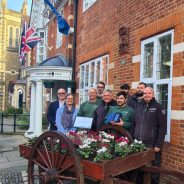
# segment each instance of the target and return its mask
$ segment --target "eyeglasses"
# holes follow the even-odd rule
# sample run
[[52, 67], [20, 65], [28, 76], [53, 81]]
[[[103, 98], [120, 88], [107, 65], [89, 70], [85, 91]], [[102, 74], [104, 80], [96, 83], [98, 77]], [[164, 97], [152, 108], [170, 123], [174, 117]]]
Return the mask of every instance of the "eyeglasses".
[[103, 89], [105, 87], [101, 86], [97, 86], [97, 88], [102, 88]]
[[67, 93], [62, 92], [64, 93], [58, 93], [58, 95], [65, 95]]

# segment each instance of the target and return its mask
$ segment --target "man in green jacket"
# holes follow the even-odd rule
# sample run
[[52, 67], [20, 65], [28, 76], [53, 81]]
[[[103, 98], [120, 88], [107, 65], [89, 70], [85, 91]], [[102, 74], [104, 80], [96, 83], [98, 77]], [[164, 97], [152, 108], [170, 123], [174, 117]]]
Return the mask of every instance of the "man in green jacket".
[[[106, 124], [111, 123], [113, 125], [117, 126], [121, 126], [130, 131], [131, 128], [133, 123], [134, 117], [134, 112], [133, 108], [130, 107], [126, 104], [127, 100], [127, 96], [126, 92], [122, 91], [121, 91], [117, 93], [116, 98], [117, 106], [115, 106], [111, 107], [109, 111], [104, 120], [105, 125]], [[112, 115], [112, 114], [116, 114], [117, 113], [121, 114], [121, 118], [120, 118], [119, 122], [115, 122], [113, 121], [109, 122], [108, 117]]]
[[89, 100], [81, 104], [80, 107], [79, 111], [77, 115], [78, 116], [84, 117], [88, 117], [93, 118], [95, 110], [99, 105], [100, 102], [97, 99], [97, 90], [94, 88], [90, 88], [88, 92]]

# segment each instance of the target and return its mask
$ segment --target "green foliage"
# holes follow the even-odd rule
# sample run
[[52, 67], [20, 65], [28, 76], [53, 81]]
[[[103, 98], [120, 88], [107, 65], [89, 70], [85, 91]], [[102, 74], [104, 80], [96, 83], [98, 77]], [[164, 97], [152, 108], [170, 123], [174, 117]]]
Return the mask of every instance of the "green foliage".
[[24, 130], [28, 128], [30, 120], [29, 121], [29, 116], [23, 115], [21, 116], [17, 116], [16, 123], [19, 128]]
[[135, 143], [131, 144], [131, 154], [141, 152], [145, 150], [146, 148], [144, 144], [143, 143], [133, 142]]
[[36, 141], [38, 137], [35, 137], [31, 139], [28, 139], [28, 143], [25, 145], [32, 146], [35, 141]]
[[79, 152], [79, 156], [80, 155], [86, 159], [87, 159], [94, 155], [94, 153], [95, 153], [93, 148], [91, 147], [86, 146], [84, 149], [84, 147], [82, 148], [78, 148], [77, 151]]
[[116, 144], [115, 147], [115, 154], [118, 156], [124, 157], [130, 154], [131, 152], [130, 146], [127, 144], [123, 146], [121, 146], [118, 144]]
[[15, 114], [13, 113], [19, 114], [23, 114], [23, 109], [21, 108], [7, 107], [7, 108], [4, 113], [9, 114]]
[[113, 156], [110, 152], [109, 150], [104, 147], [104, 148], [101, 149], [101, 151], [99, 150], [94, 158], [94, 162], [96, 162], [102, 160], [109, 160], [113, 158]]

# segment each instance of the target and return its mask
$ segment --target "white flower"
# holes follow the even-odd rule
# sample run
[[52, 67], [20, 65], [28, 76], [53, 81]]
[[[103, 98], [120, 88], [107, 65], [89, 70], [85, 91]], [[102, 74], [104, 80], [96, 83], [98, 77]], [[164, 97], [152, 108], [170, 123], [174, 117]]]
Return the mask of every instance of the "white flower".
[[79, 145], [79, 148], [84, 149], [85, 148], [89, 148], [91, 147], [87, 144], [82, 144], [84, 145]]
[[119, 146], [123, 146], [127, 145], [127, 142], [122, 142], [118, 143]]
[[111, 141], [107, 139], [102, 139], [102, 142], [105, 143], [109, 143]]
[[107, 148], [105, 147], [100, 148], [102, 149], [97, 150], [97, 152], [98, 154], [103, 152], [107, 151]]
[[134, 143], [142, 144], [142, 141], [138, 141], [136, 138], [134, 141]]

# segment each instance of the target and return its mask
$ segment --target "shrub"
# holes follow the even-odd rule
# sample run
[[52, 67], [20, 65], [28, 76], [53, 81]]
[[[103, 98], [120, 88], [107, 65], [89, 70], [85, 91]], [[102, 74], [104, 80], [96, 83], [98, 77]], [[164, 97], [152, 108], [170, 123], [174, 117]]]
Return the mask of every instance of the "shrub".
[[6, 114], [12, 114], [16, 113], [19, 114], [23, 114], [23, 109], [21, 108], [7, 107], [7, 109], [5, 111]]

